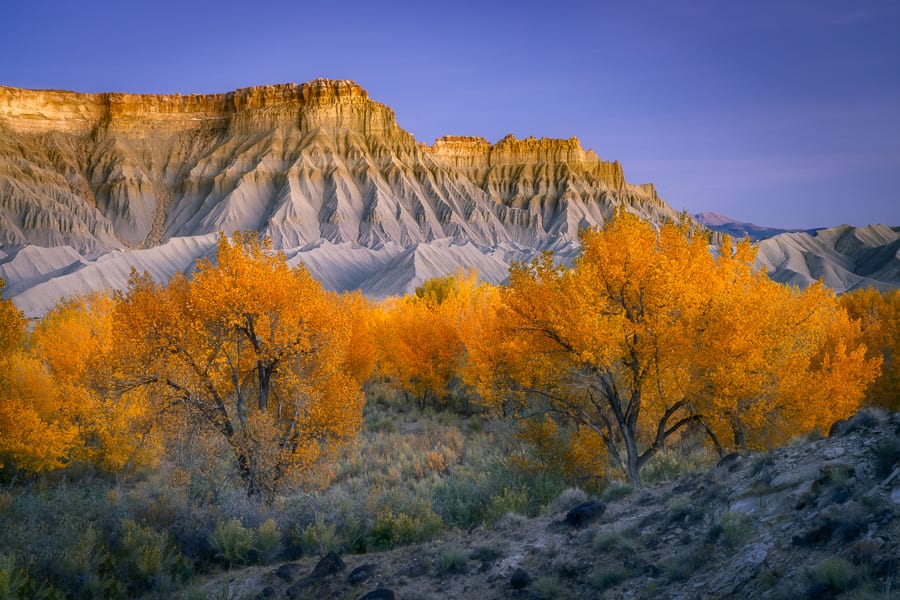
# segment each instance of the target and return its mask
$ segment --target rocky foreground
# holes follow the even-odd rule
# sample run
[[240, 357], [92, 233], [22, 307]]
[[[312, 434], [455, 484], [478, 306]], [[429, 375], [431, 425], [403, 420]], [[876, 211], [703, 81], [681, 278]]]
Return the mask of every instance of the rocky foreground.
[[642, 490], [611, 486], [600, 499], [587, 499], [575, 492], [565, 493], [546, 517], [530, 519], [508, 514], [494, 529], [479, 529], [419, 545], [375, 554], [315, 557], [280, 565], [239, 570], [212, 578], [190, 592], [232, 598], [349, 598], [353, 599], [430, 598], [488, 599], [515, 598], [897, 598], [900, 582], [900, 416], [865, 412], [834, 426], [829, 437], [759, 454], [726, 456], [715, 468]]

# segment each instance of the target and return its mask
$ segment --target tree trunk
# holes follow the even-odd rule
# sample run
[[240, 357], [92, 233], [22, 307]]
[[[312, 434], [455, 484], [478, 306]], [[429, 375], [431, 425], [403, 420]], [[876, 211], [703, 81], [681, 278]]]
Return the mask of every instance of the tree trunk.
[[262, 413], [267, 409], [268, 398], [270, 391], [270, 386], [272, 367], [262, 362], [258, 362], [257, 370], [258, 378], [259, 395], [258, 400], [258, 408]]
[[623, 428], [622, 432], [626, 448], [626, 474], [630, 485], [636, 488], [641, 486], [640, 475], [640, 470], [641, 464], [639, 460], [639, 455], [636, 438], [636, 432], [632, 431], [628, 428]]

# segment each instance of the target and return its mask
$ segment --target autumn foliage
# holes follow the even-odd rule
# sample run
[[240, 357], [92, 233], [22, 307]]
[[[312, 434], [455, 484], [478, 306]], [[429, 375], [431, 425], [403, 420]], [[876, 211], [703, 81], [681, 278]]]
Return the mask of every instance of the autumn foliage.
[[469, 380], [489, 404], [512, 403], [529, 411], [541, 410], [602, 440], [609, 462], [626, 474], [631, 483], [639, 484], [641, 468], [668, 443], [690, 427], [702, 428], [719, 449], [768, 447], [814, 427], [824, 427], [858, 408], [866, 385], [877, 376], [880, 359], [866, 359], [858, 328], [831, 293], [818, 284], [802, 292], [775, 283], [753, 267], [754, 253], [748, 241], [734, 246], [727, 242], [714, 257], [706, 236], [685, 222], [664, 224], [658, 229], [622, 211], [603, 229], [582, 234], [583, 254], [572, 268], [556, 264], [550, 256], [513, 267], [501, 315], [484, 338], [496, 341], [477, 350], [470, 356]]
[[377, 305], [358, 293], [340, 294], [325, 291], [302, 266], [295, 267], [253, 232], [220, 238], [215, 260], [201, 260], [191, 277], [179, 275], [164, 283], [134, 272], [124, 292], [69, 299], [30, 327], [9, 301], [0, 302], [0, 457], [4, 473], [37, 473], [83, 462], [117, 474], [152, 464], [163, 456], [176, 428], [210, 437], [225, 449], [246, 492], [272, 499], [277, 489], [329, 456], [361, 429], [364, 385], [373, 375], [408, 398], [437, 409], [525, 417], [518, 437], [533, 449], [521, 465], [528, 470], [559, 462], [572, 479], [595, 477], [612, 468], [639, 485], [642, 468], [658, 453], [687, 434], [701, 435], [718, 451], [767, 448], [851, 414], [858, 408], [870, 383], [870, 402], [897, 407], [898, 293], [858, 292], [840, 299], [819, 284], [802, 291], [773, 282], [754, 266], [754, 250], [747, 241], [711, 250], [708, 238], [687, 220], [655, 227], [623, 211], [602, 229], [582, 232], [583, 255], [571, 266], [561, 265], [550, 255], [512, 267], [508, 286], [481, 284], [474, 272], [428, 280], [409, 297], [388, 299]]
[[267, 242], [259, 242], [254, 234], [236, 234], [233, 239], [220, 238], [216, 263], [201, 260], [192, 279], [179, 275], [165, 285], [155, 284], [149, 277], [133, 274], [128, 290], [117, 298], [115, 344], [120, 353], [114, 377], [124, 397], [136, 396], [152, 404], [154, 412], [182, 411], [214, 431], [228, 444], [248, 493], [271, 495], [283, 479], [313, 463], [327, 447], [355, 433], [360, 424], [363, 399], [359, 379], [366, 369], [353, 364], [351, 346], [354, 339], [353, 315], [335, 294], [324, 291], [303, 267], [291, 268], [283, 255], [273, 253]]
[[866, 402], [871, 405], [878, 406], [894, 411], [900, 410], [900, 292], [896, 289], [882, 292], [868, 287], [844, 294], [841, 298], [841, 304], [845, 307], [852, 318], [859, 320], [868, 355], [874, 358], [882, 358], [884, 362], [881, 375], [870, 386], [866, 394]]

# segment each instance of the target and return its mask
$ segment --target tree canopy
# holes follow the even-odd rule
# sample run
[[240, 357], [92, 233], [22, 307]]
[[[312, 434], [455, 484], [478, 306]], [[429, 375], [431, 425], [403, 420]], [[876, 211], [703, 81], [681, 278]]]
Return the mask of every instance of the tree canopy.
[[754, 253], [748, 241], [733, 246], [728, 240], [714, 257], [707, 236], [685, 222], [664, 224], [658, 228], [622, 211], [602, 229], [582, 232], [583, 254], [571, 268], [554, 263], [551, 255], [512, 268], [509, 285], [503, 294], [504, 309], [484, 338], [495, 342], [472, 352], [468, 379], [488, 402], [544, 409], [561, 421], [587, 428], [601, 440], [611, 463], [622, 470], [633, 484], [639, 484], [641, 468], [672, 438], [691, 426], [702, 428], [718, 448], [764, 447], [815, 426], [824, 427], [857, 409], [866, 385], [878, 374], [879, 359], [865, 359], [865, 348], [859, 344], [859, 327], [840, 306], [834, 294], [817, 284], [802, 292], [770, 281], [763, 271], [753, 269]]

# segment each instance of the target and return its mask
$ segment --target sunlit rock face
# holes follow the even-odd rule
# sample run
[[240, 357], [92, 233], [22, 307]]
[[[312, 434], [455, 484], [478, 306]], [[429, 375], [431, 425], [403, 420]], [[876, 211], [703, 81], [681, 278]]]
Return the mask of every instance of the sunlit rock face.
[[302, 262], [334, 289], [360, 288], [378, 296], [409, 291], [426, 278], [476, 265], [486, 280], [503, 281], [508, 263], [553, 248], [564, 257], [574, 255], [579, 228], [601, 224], [620, 206], [655, 222], [676, 216], [650, 186], [628, 185], [618, 162], [605, 162], [576, 140], [505, 138], [493, 145], [481, 137], [444, 137], [427, 147], [398, 125], [392, 109], [373, 100], [355, 82], [318, 79], [307, 83], [260, 86], [212, 95], [85, 94], [63, 91], [37, 91], [0, 87], [0, 275], [9, 281], [6, 294], [32, 315], [42, 312], [61, 295], [103, 287], [123, 287], [132, 263], [142, 265], [159, 279], [192, 267], [197, 257], [212, 253], [216, 234], [251, 229], [266, 235], [295, 262]]

